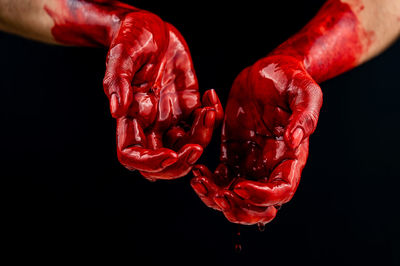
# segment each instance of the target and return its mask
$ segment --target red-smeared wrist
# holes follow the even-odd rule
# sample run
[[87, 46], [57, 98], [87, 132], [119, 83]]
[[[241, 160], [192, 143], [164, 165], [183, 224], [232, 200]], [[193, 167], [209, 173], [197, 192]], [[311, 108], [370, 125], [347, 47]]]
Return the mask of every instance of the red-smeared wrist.
[[55, 40], [61, 44], [79, 46], [109, 47], [113, 38], [117, 33], [120, 27], [121, 22], [127, 13], [139, 12], [140, 10], [117, 1], [99, 0], [92, 1], [80, 0], [59, 0], [56, 7], [50, 7], [45, 5], [45, 10], [54, 21], [54, 25], [51, 32]]
[[272, 51], [270, 55], [285, 55], [294, 57], [303, 63], [304, 67], [307, 71], [317, 82], [321, 82], [336, 76], [346, 71], [351, 69], [357, 65], [361, 56], [366, 49], [361, 39], [367, 35], [361, 26], [357, 16], [349, 5], [338, 0], [330, 0], [325, 4], [314, 18], [298, 33]]

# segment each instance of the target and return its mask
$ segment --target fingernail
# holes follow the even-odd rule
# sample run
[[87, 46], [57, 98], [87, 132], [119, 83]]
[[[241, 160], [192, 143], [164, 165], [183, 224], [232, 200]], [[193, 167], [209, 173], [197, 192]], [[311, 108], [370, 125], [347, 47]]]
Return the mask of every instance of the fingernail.
[[301, 128], [297, 128], [294, 132], [292, 136], [292, 142], [293, 148], [296, 148], [301, 142], [303, 138], [304, 134], [303, 130]]
[[242, 188], [236, 188], [235, 187], [234, 192], [242, 198], [245, 199], [249, 199], [250, 197], [250, 195], [248, 191]]
[[114, 114], [117, 112], [119, 103], [118, 100], [118, 98], [116, 94], [114, 92], [111, 96], [110, 103], [111, 113]]
[[217, 95], [214, 89], [211, 89], [209, 95], [209, 99], [210, 97], [211, 102], [213, 105], [217, 103], [218, 100]]
[[192, 151], [191, 152], [189, 156], [188, 155], [187, 161], [189, 164], [193, 164], [198, 160], [202, 153], [203, 152], [198, 150], [194, 150]]
[[201, 174], [200, 170], [196, 168], [192, 168], [192, 172], [195, 177], [201, 176]]
[[205, 94], [203, 98], [203, 104], [207, 106], [211, 106], [215, 104], [217, 100], [217, 99], [216, 95], [215, 90], [211, 89], [209, 90], [205, 93]]
[[208, 191], [207, 189], [202, 183], [198, 182], [193, 182], [192, 185], [193, 188], [198, 194], [205, 195], [209, 192]]
[[177, 159], [175, 158], [169, 158], [167, 159], [166, 159], [161, 163], [162, 167], [166, 167], [171, 165], [177, 161]]
[[215, 202], [221, 209], [226, 210], [230, 209], [230, 205], [228, 201], [223, 197], [215, 197], [214, 200]]
[[206, 114], [204, 120], [205, 120], [204, 123], [207, 128], [210, 128], [214, 126], [215, 120], [215, 111], [211, 110], [208, 110]]

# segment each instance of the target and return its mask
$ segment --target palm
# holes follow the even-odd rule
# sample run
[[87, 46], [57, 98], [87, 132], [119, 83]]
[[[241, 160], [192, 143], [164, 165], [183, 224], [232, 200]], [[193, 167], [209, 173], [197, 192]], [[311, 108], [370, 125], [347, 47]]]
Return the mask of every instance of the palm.
[[[196, 77], [188, 48], [183, 38], [177, 30], [168, 24], [170, 40], [165, 53], [161, 60], [158, 71], [154, 77], [154, 82], [151, 88], [145, 89], [144, 82], [137, 81], [136, 89], [133, 94], [133, 99], [127, 115], [118, 119], [119, 159], [128, 168], [141, 170], [142, 175], [150, 179], [171, 179], [186, 175], [190, 170], [193, 164], [200, 156], [204, 148], [210, 141], [214, 127], [222, 118], [222, 109], [217, 96], [213, 90], [208, 91], [204, 94], [202, 103], [201, 101]], [[141, 153], [137, 156], [139, 148]], [[142, 164], [144, 160], [148, 164]], [[144, 72], [143, 76], [147, 76]]]
[[[282, 58], [273, 57], [261, 60], [251, 67], [247, 68], [238, 76], [233, 85], [227, 105], [221, 140], [221, 164], [213, 175], [204, 166], [200, 166], [194, 172], [197, 177], [193, 180], [194, 188], [201, 183], [207, 191], [206, 196], [198, 193], [205, 203], [211, 207], [222, 210], [227, 218], [234, 222], [249, 224], [258, 222], [265, 223], [273, 219], [276, 213], [275, 207], [289, 201], [292, 197], [300, 180], [300, 176], [308, 155], [308, 136], [316, 124], [317, 112], [314, 121], [311, 115], [310, 102], [319, 109], [321, 102], [319, 88], [305, 72], [298, 63], [288, 58]], [[229, 204], [229, 210], [224, 209]]]

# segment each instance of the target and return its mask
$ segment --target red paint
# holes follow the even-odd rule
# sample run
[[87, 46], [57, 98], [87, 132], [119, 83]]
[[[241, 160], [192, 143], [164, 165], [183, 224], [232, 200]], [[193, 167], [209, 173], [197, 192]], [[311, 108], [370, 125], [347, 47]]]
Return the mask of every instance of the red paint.
[[355, 66], [366, 49], [363, 45], [365, 36], [356, 15], [348, 5], [336, 0], [332, 0], [327, 2], [317, 15], [305, 28], [285, 42], [267, 56], [241, 72], [232, 86], [226, 108], [221, 140], [221, 163], [213, 174], [203, 165], [196, 165], [193, 171], [192, 187], [207, 206], [222, 212], [229, 221], [241, 224], [257, 224], [261, 228], [273, 219], [281, 205], [291, 200], [298, 186], [308, 155], [309, 137], [315, 130], [322, 102], [322, 93], [317, 83], [333, 77]]
[[115, 1], [103, 1], [59, 0], [57, 9], [52, 9], [45, 5], [45, 10], [53, 19], [55, 24], [51, 31], [53, 36], [56, 41], [63, 44], [79, 46], [109, 46], [113, 36], [120, 27], [121, 20], [127, 13], [140, 10]]
[[364, 47], [362, 38], [371, 35], [363, 30], [356, 15], [348, 4], [344, 4], [337, 0], [331, 0], [326, 3], [319, 12], [300, 32], [289, 39], [272, 52], [272, 54], [281, 54], [294, 56], [303, 63], [307, 71], [317, 82], [321, 82], [338, 75], [356, 66], [361, 56], [368, 47]]
[[197, 193], [208, 206], [221, 211], [232, 222], [244, 224], [258, 224], [260, 228], [275, 217], [277, 210], [275, 206], [288, 202], [294, 194], [300, 181], [300, 176], [308, 155], [308, 137], [314, 130], [318, 119], [318, 115], [322, 102], [322, 93], [319, 87], [307, 73], [300, 62], [292, 57], [286, 56], [270, 56], [260, 60], [252, 66], [244, 70], [236, 79], [230, 92], [221, 138], [221, 164], [213, 174], [204, 166], [197, 165], [194, 173], [195, 177], [192, 181], [192, 186]]
[[221, 105], [214, 90], [207, 91], [201, 101], [197, 80], [189, 50], [185, 41], [179, 32], [172, 26], [153, 14], [116, 1], [100, 0], [91, 1], [85, 0], [57, 0], [58, 8], [45, 7], [46, 11], [53, 19], [55, 24], [51, 31], [56, 41], [69, 45], [102, 46], [108, 47], [107, 66], [104, 81], [104, 89], [110, 100], [110, 107], [113, 117], [117, 118], [117, 152], [120, 162], [130, 170], [139, 170], [147, 179], [172, 179], [186, 175], [201, 155], [204, 147], [208, 145], [216, 124], [222, 119], [223, 113]]

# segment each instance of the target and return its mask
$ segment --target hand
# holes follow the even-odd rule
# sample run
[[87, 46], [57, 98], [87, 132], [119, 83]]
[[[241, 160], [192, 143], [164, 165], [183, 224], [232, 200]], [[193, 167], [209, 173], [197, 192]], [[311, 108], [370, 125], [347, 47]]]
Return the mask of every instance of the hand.
[[48, 2], [45, 6], [46, 13], [55, 21], [51, 32], [56, 42], [70, 45], [101, 46], [108, 47], [106, 72], [103, 82], [105, 92], [109, 99], [112, 116], [117, 119], [117, 152], [120, 162], [130, 170], [139, 170], [147, 179], [171, 179], [186, 175], [202, 153], [203, 149], [210, 141], [214, 127], [222, 120], [223, 112], [219, 99], [213, 89], [204, 93], [201, 103], [197, 80], [188, 47], [180, 33], [172, 26], [153, 14], [114, 0], [61, 0]]
[[[117, 125], [118, 158], [125, 167], [132, 170], [136, 169], [140, 171], [142, 175], [150, 180], [163, 179], [173, 179], [186, 175], [201, 155], [203, 150], [210, 142], [214, 128], [223, 119], [223, 112], [221, 104], [214, 90], [205, 91], [201, 103], [197, 80], [187, 45], [180, 33], [170, 24], [165, 24], [169, 38], [167, 48], [162, 57], [158, 59], [159, 69], [156, 76], [152, 76], [151, 68], [154, 64], [142, 70], [146, 73], [134, 77], [133, 81], [132, 98], [127, 114], [118, 118]], [[124, 80], [125, 84], [129, 87], [128, 80]], [[133, 61], [127, 58], [128, 63]]]
[[322, 102], [322, 93], [319, 87], [305, 70], [301, 62], [292, 57], [286, 56], [271, 56], [260, 60], [254, 65], [243, 70], [236, 79], [230, 92], [222, 132], [221, 143], [221, 163], [213, 174], [204, 165], [198, 165], [193, 168], [194, 177], [191, 182], [192, 187], [206, 205], [217, 210], [221, 210], [229, 221], [242, 224], [268, 223], [275, 217], [278, 207], [287, 202], [293, 197], [299, 183], [302, 170], [306, 162], [308, 154], [309, 136], [315, 130]]
[[111, 113], [114, 118], [119, 118], [127, 115], [134, 100], [134, 94], [139, 92], [146, 93], [155, 88], [159, 88], [166, 61], [166, 55], [170, 39], [169, 28], [167, 24], [154, 14], [114, 0], [60, 0], [56, 1], [49, 1], [45, 4], [44, 8], [48, 15], [53, 19], [54, 25], [51, 30], [52, 36], [57, 43], [71, 45], [108, 47], [105, 76], [103, 82], [105, 93], [109, 99]]
[[169, 46], [170, 35], [166, 23], [157, 16], [149, 12], [140, 10], [130, 10], [116, 8], [113, 6], [113, 12], [120, 11], [118, 23], [111, 26], [109, 30], [111, 36], [110, 45], [107, 57], [105, 76], [103, 82], [105, 92], [109, 99], [111, 113], [114, 118], [118, 118], [127, 115], [134, 100], [134, 93], [146, 93], [155, 88], [160, 86], [161, 77], [166, 61], [166, 53]]

